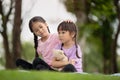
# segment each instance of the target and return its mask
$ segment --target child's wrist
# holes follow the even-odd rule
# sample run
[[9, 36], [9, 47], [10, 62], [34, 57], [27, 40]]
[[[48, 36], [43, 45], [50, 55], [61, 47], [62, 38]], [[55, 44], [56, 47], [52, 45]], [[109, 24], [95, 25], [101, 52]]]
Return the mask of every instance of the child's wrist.
[[67, 61], [67, 64], [70, 64], [70, 61]]
[[65, 61], [65, 65], [70, 64], [70, 62], [69, 61]]

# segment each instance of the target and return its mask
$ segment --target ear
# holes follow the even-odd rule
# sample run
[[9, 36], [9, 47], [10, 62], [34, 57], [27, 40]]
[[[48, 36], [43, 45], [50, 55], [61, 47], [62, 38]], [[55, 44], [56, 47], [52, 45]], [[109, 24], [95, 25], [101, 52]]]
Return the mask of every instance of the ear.
[[75, 37], [75, 32], [71, 32], [72, 39], [73, 38]]
[[46, 27], [47, 25], [48, 27], [47, 23], [44, 23]]

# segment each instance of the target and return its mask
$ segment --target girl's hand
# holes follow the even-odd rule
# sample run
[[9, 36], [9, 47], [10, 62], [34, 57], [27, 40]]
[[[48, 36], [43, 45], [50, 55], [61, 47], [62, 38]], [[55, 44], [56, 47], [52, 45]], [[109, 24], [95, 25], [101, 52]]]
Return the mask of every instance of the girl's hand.
[[75, 60], [74, 59], [70, 59], [72, 60], [69, 60], [69, 63], [73, 65], [75, 64]]

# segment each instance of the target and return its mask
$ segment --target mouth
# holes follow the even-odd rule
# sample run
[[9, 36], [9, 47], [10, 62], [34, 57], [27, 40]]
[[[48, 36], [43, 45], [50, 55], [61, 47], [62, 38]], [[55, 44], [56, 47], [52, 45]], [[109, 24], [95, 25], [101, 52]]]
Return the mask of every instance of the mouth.
[[43, 35], [43, 33], [40, 33], [40, 35]]
[[61, 40], [63, 39], [58, 39]]
[[41, 33], [37, 34], [41, 37], [43, 36], [43, 33]]
[[39, 31], [39, 33], [41, 36], [44, 32], [43, 31]]
[[63, 39], [60, 39], [61, 42], [63, 42]]

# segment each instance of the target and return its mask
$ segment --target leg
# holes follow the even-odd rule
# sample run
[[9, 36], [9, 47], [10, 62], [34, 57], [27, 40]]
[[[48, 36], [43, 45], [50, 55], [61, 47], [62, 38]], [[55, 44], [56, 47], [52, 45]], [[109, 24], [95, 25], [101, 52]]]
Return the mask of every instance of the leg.
[[46, 66], [39, 64], [35, 67], [35, 70], [48, 70], [50, 69], [46, 67]]
[[39, 70], [49, 70], [54, 71], [46, 62], [39, 58], [35, 58], [33, 62], [33, 68]]
[[26, 61], [22, 59], [17, 59], [16, 61], [16, 65], [17, 67], [21, 67], [26, 70], [30, 70], [33, 69], [33, 65], [30, 63], [29, 63]]
[[76, 68], [71, 64], [69, 64], [65, 66], [62, 70], [62, 72], [77, 72]]

